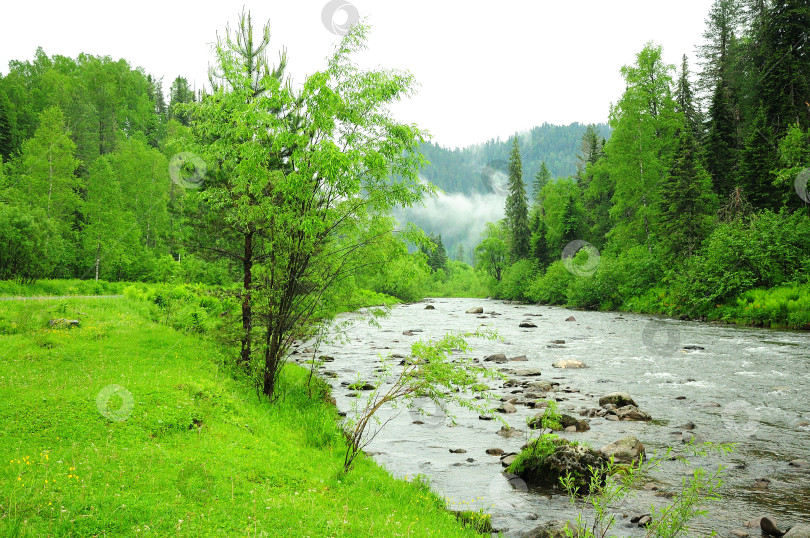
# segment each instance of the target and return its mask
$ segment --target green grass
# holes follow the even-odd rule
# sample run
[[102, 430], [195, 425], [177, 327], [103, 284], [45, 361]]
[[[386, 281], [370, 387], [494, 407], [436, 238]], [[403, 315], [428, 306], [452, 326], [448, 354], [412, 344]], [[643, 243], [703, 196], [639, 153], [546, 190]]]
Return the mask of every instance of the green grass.
[[[281, 401], [273, 405], [259, 400], [251, 387], [227, 374], [222, 353], [211, 341], [151, 321], [152, 305], [134, 298], [113, 299], [0, 302], [0, 319], [15, 330], [0, 334], [0, 497], [0, 536], [131, 536], [142, 535], [218, 536], [241, 535], [288, 536], [475, 536], [446, 509], [446, 502], [420, 483], [394, 479], [371, 460], [361, 456], [348, 476], [341, 473], [345, 443], [337, 425], [337, 413], [324, 396], [308, 397], [305, 370], [292, 365], [284, 369]], [[72, 329], [49, 329], [48, 320], [56, 317], [79, 318], [82, 326]], [[104, 403], [102, 389], [111, 385], [124, 387]]]
[[121, 294], [123, 290], [130, 283], [122, 282], [114, 282], [71, 279], [73, 280], [39, 280], [31, 284], [22, 284], [12, 281], [0, 281], [0, 296], [49, 296], [72, 295], [114, 295]]

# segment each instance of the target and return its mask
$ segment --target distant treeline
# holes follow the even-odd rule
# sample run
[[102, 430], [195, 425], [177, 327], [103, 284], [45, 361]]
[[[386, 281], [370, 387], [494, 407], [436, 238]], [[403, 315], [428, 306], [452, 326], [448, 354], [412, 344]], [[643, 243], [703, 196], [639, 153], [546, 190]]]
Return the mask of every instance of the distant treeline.
[[[498, 138], [460, 149], [450, 149], [431, 142], [423, 144], [420, 149], [430, 163], [422, 172], [423, 176], [446, 192], [457, 192], [467, 194], [493, 192], [493, 175], [500, 173], [506, 175], [512, 139], [502, 140]], [[562, 126], [545, 123], [519, 135], [524, 166], [524, 177], [528, 185], [540, 169], [541, 163], [545, 163], [553, 178], [575, 175], [577, 168], [577, 154], [587, 125], [578, 123]], [[610, 137], [610, 129], [608, 124], [595, 124], [598, 135], [604, 140]]]

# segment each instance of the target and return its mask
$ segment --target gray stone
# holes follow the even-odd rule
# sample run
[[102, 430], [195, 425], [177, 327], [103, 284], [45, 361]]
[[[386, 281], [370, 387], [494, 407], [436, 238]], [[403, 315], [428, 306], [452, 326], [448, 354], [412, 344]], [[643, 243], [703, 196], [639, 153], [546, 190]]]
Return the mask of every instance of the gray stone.
[[537, 325], [529, 321], [524, 321], [519, 324], [519, 328], [535, 328], [538, 326]]
[[486, 454], [494, 456], [499, 456], [504, 454], [504, 450], [499, 448], [491, 448], [486, 450]]
[[790, 529], [784, 536], [784, 538], [810, 538], [810, 525], [798, 525]]
[[628, 436], [619, 439], [607, 445], [601, 449], [602, 454], [607, 458], [613, 457], [616, 463], [631, 463], [638, 460], [639, 457], [643, 458], [645, 454], [645, 449], [642, 443], [634, 436]]
[[425, 306], [425, 310], [435, 310], [435, 306], [431, 304], [429, 304]]
[[810, 462], [807, 461], [802, 459], [798, 459], [790, 462], [789, 463], [790, 467], [795, 467], [801, 469], [810, 469]]
[[564, 320], [568, 322], [573, 322], [577, 320], [573, 317], [575, 316], [569, 316], [569, 317]]
[[449, 449], [450, 454], [451, 453], [462, 454], [468, 452], [464, 449]]
[[482, 314], [484, 311], [482, 307], [474, 307], [467, 310], [466, 313], [471, 314]]
[[572, 359], [567, 359], [552, 363], [552, 367], [556, 368], [565, 369], [574, 369], [587, 368], [586, 364], [580, 361]]
[[63, 328], [71, 328], [80, 326], [80, 320], [73, 320], [61, 318], [56, 319], [51, 319], [48, 324], [52, 327]]
[[484, 361], [487, 362], [504, 363], [508, 361], [507, 357], [502, 353], [496, 353], [485, 357]]
[[635, 405], [627, 405], [626, 406], [620, 407], [615, 411], [616, 415], [622, 420], [639, 421], [647, 421], [651, 420], [651, 416], [647, 413], [638, 409]]
[[513, 427], [506, 427], [502, 426], [500, 430], [496, 433], [499, 435], [506, 438], [519, 437], [523, 435], [521, 431], [518, 430]]
[[622, 392], [614, 392], [604, 396], [599, 399], [599, 405], [604, 407], [607, 404], [614, 404], [617, 408], [629, 405], [637, 406], [638, 405], [629, 394]]
[[762, 517], [760, 520], [760, 527], [763, 533], [768, 534], [766, 535], [781, 537], [786, 533], [781, 531], [773, 520], [767, 517]]
[[513, 404], [508, 402], [503, 402], [497, 409], [498, 412], [509, 414], [514, 413], [516, 412], [516, 408]]
[[[521, 538], [565, 538], [567, 535], [565, 530], [569, 523], [561, 520], [551, 520], [523, 534]], [[571, 523], [570, 529], [574, 530], [574, 525]]]
[[519, 369], [514, 371], [514, 374], [521, 377], [533, 377], [540, 376], [542, 372], [538, 369], [530, 368], [528, 369]]

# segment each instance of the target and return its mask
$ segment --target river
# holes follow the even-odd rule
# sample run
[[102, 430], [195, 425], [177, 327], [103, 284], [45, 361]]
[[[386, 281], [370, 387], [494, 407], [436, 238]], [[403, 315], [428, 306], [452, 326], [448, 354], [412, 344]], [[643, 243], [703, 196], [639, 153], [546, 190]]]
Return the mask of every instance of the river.
[[[318, 352], [335, 358], [324, 367], [338, 377], [327, 377], [340, 410], [352, 413], [347, 383], [372, 378], [381, 354], [408, 354], [414, 340], [439, 338], [448, 332], [472, 331], [483, 324], [495, 330], [503, 341], [469, 340], [474, 349], [466, 356], [480, 359], [494, 353], [528, 357], [526, 362], [501, 364], [481, 363], [496, 368], [539, 368], [543, 374], [538, 379], [561, 383], [550, 395], [559, 401], [560, 410], [578, 417], [581, 410], [597, 407], [599, 396], [616, 391], [628, 392], [654, 420], [650, 422], [609, 421], [594, 417], [587, 432], [562, 434], [599, 448], [626, 435], [634, 435], [645, 445], [648, 455], [671, 446], [682, 451], [683, 424], [692, 422], [698, 441], [737, 443], [734, 453], [726, 457], [712, 456], [692, 461], [711, 469], [726, 463], [722, 502], [708, 503], [709, 516], [694, 523], [690, 535], [703, 536], [714, 530], [724, 536], [754, 518], [768, 514], [782, 527], [810, 522], [810, 472], [788, 465], [794, 459], [810, 460], [810, 340], [808, 333], [745, 328], [614, 313], [574, 311], [559, 308], [471, 299], [434, 299], [430, 311], [423, 302], [397, 306], [375, 327], [359, 322], [347, 330], [348, 342], [320, 346]], [[526, 433], [521, 437], [508, 439], [498, 435], [499, 422], [480, 420], [476, 414], [457, 409], [457, 425], [427, 403], [425, 416], [414, 410], [382, 410], [382, 417], [392, 419], [365, 450], [394, 475], [411, 479], [418, 474], [429, 478], [432, 489], [447, 499], [451, 509], [483, 509], [492, 514], [493, 525], [507, 536], [517, 536], [549, 519], [575, 519], [577, 509], [560, 492], [530, 489], [521, 481], [507, 481], [498, 457], [485, 454], [490, 447], [516, 452], [527, 439], [526, 418], [537, 412], [519, 403], [515, 414], [503, 415], [508, 423]], [[666, 505], [662, 492], [677, 492], [687, 470], [681, 463], [667, 461], [649, 484], [616, 510], [620, 517], [613, 531], [617, 535], [644, 536], [644, 530], [628, 523], [631, 517], [647, 513], [651, 504]], [[575, 359], [587, 363], [586, 369], [555, 369], [551, 363], [563, 359]], [[489, 383], [498, 398], [519, 389], [502, 387], [501, 381]], [[481, 316], [464, 312], [478, 305], [485, 311]], [[537, 328], [518, 328], [523, 320], [531, 321]], [[467, 453], [451, 453], [450, 449], [464, 449]]]

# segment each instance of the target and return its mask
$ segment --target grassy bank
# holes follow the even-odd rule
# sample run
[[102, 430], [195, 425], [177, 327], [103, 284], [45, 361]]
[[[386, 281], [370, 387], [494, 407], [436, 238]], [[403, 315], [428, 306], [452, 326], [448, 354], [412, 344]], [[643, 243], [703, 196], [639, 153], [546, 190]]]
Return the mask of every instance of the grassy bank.
[[[308, 397], [305, 371], [294, 365], [284, 369], [282, 397], [275, 406], [259, 401], [248, 384], [234, 380], [222, 366], [223, 354], [212, 342], [152, 321], [153, 307], [141, 300], [113, 299], [0, 302], [0, 410], [0, 536], [180, 535], [187, 536], [255, 535], [276, 536], [471, 536], [445, 508], [445, 502], [417, 482], [397, 481], [364, 456], [348, 476], [341, 473], [345, 443], [336, 424], [338, 416], [321, 387], [318, 397]], [[80, 328], [50, 328], [48, 321], [54, 318], [80, 319]]]
[[5, 280], [0, 280], [0, 297], [11, 296], [32, 296], [95, 295], [114, 295], [121, 294], [128, 283], [73, 279], [59, 280], [49, 280], [45, 279], [27, 284], [21, 284], [17, 282]]

